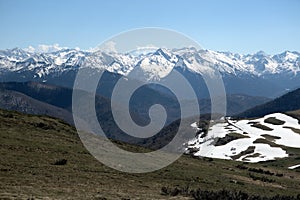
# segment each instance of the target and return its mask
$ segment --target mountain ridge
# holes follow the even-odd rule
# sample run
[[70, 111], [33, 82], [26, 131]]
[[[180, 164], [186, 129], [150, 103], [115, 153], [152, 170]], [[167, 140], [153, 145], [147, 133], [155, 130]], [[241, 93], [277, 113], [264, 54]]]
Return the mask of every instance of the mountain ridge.
[[47, 82], [58, 85], [71, 87], [73, 83], [79, 68], [88, 67], [106, 71], [124, 76], [130, 76], [139, 79], [143, 75], [143, 81], [147, 82], [152, 80], [161, 81], [173, 70], [178, 70], [194, 85], [204, 84], [199, 81], [202, 75], [214, 69], [221, 73], [227, 93], [232, 94], [245, 92], [249, 95], [256, 96], [276, 97], [285, 91], [300, 86], [300, 53], [293, 51], [288, 51], [275, 55], [270, 55], [260, 52], [253, 54], [241, 54], [226, 52], [220, 52], [208, 50], [198, 50], [194, 48], [170, 49], [160, 48], [154, 51], [144, 54], [135, 55], [130, 53], [108, 53], [104, 51], [84, 51], [76, 49], [62, 49], [58, 51], [43, 53], [34, 53], [17, 48], [13, 49], [5, 50], [0, 51], [0, 82], [19, 81], [32, 81]]
[[24, 113], [38, 115], [45, 115], [58, 118], [61, 119], [70, 124], [74, 124], [73, 119], [72, 113], [64, 109], [38, 100], [17, 91], [0, 89], [0, 108], [3, 109], [21, 112]]
[[287, 112], [291, 111], [298, 110], [300, 109], [300, 101], [299, 103], [300, 95], [300, 88], [297, 89], [289, 92], [279, 97], [264, 104], [256, 106], [245, 111], [235, 116], [241, 118], [246, 118], [261, 117], [268, 114], [278, 112]]

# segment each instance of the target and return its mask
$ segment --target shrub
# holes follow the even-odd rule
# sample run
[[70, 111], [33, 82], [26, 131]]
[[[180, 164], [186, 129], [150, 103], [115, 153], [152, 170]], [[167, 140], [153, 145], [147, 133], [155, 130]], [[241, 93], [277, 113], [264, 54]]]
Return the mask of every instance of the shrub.
[[259, 169], [255, 168], [249, 168], [248, 171], [262, 174], [270, 175], [270, 176], [274, 175], [274, 173], [269, 171], [270, 170], [264, 170], [260, 168]]
[[211, 191], [198, 189], [194, 190], [189, 189], [189, 187], [181, 188], [176, 187], [172, 189], [168, 187], [162, 187], [161, 189], [163, 194], [165, 195], [174, 196], [180, 195], [189, 196], [196, 200], [204, 200], [202, 199], [209, 200], [279, 200], [277, 199], [284, 200], [299, 200], [300, 198], [300, 193], [296, 196], [284, 196], [278, 195], [271, 197], [263, 197], [256, 195], [251, 195], [241, 191], [235, 191], [223, 190], [225, 189], [218, 191]]
[[268, 177], [262, 176], [257, 176], [251, 173], [249, 173], [249, 177], [253, 179], [254, 181], [258, 180], [264, 182], [268, 182], [271, 183], [276, 181], [273, 179], [269, 179]]
[[272, 131], [273, 129], [259, 123], [255, 123], [257, 124], [253, 124], [250, 126], [257, 128], [267, 131]]
[[248, 169], [249, 168], [243, 165], [240, 165], [240, 164], [236, 166], [236, 168], [244, 170]]
[[67, 160], [65, 159], [61, 159], [56, 161], [52, 164], [55, 165], [66, 165], [67, 164]]
[[267, 123], [275, 125], [282, 125], [286, 122], [281, 120], [280, 120], [274, 117], [270, 117], [266, 119], [265, 118], [264, 122]]
[[279, 177], [283, 177], [284, 174], [280, 173], [276, 173], [275, 175]]
[[176, 187], [172, 188], [166, 187], [165, 186], [161, 188], [161, 192], [163, 195], [176, 196], [180, 195], [185, 196], [190, 196], [192, 190], [189, 189], [189, 186], [181, 187], [183, 188]]

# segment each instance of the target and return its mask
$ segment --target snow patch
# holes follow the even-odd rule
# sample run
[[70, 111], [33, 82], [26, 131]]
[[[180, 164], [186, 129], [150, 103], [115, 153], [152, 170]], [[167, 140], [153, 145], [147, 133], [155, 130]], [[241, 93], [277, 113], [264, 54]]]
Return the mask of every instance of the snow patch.
[[[206, 136], [203, 138], [201, 133], [194, 139], [188, 143], [188, 149], [197, 149], [199, 150], [193, 155], [198, 156], [226, 159], [235, 159], [239, 161], [252, 162], [257, 162], [271, 160], [278, 158], [288, 157], [288, 153], [280, 147], [280, 145], [289, 147], [300, 148], [300, 134], [294, 132], [290, 127], [300, 129], [300, 126], [297, 119], [281, 113], [273, 113], [265, 116], [261, 118], [248, 120], [232, 120], [228, 118], [213, 125], [209, 130]], [[223, 145], [216, 146], [215, 143], [216, 139], [225, 137], [231, 133], [236, 134], [241, 136]], [[284, 122], [282, 125], [276, 125], [264, 122], [271, 117], [273, 117]], [[253, 124], [258, 124], [269, 127], [271, 130], [264, 130], [258, 127], [253, 126]], [[190, 125], [194, 128], [196, 128], [197, 122]], [[246, 152], [249, 148], [253, 148], [253, 151]], [[273, 143], [275, 145], [269, 145]]]
[[295, 169], [300, 167], [300, 163], [299, 165], [296, 165], [288, 167], [288, 169]]

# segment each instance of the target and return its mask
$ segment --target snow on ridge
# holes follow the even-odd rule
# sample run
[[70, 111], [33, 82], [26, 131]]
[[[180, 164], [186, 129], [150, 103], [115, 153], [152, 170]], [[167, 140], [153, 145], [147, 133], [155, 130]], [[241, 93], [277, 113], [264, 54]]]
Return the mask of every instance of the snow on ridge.
[[[147, 73], [148, 80], [156, 79], [160, 79], [164, 77], [175, 67], [179, 67], [186, 68], [197, 74], [212, 73], [214, 69], [224, 74], [229, 74], [237, 76], [240, 74], [245, 74], [257, 76], [272, 74], [288, 73], [297, 74], [300, 70], [300, 54], [296, 52], [285, 52], [277, 55], [271, 56], [264, 53], [258, 53], [250, 55], [235, 54], [228, 52], [220, 52], [208, 50], [198, 50], [192, 47], [179, 49], [173, 49], [159, 48], [155, 51], [150, 52], [146, 54], [136, 54], [111, 52], [109, 53], [101, 50], [92, 52], [81, 50], [77, 48], [71, 49], [54, 44], [55, 45], [41, 45], [37, 47], [30, 47], [26, 49], [18, 49], [18, 48], [0, 51], [0, 70], [14, 71], [19, 70], [25, 70], [30, 69], [25, 65], [16, 65], [30, 58], [34, 58], [36, 62], [32, 62], [30, 68], [39, 71], [45, 71], [46, 66], [53, 66], [62, 71], [66, 70], [64, 66], [70, 66], [69, 71], [72, 67], [78, 67], [86, 57], [90, 58], [91, 63], [87, 63], [89, 59], [85, 62], [85, 66], [97, 64], [102, 64], [102, 67], [111, 72], [118, 73], [122, 75], [127, 75], [136, 68], [140, 68]], [[108, 56], [113, 61], [107, 63]], [[43, 65], [37, 63], [44, 63]], [[107, 56], [103, 56], [105, 53]]]
[[[277, 159], [275, 158], [281, 158], [288, 157], [288, 154], [281, 146], [300, 148], [300, 134], [293, 131], [292, 128], [296, 129], [300, 129], [300, 126], [297, 119], [281, 113], [273, 113], [257, 119], [243, 120], [235, 121], [237, 120], [226, 119], [211, 126], [206, 136], [204, 138], [201, 134], [188, 143], [188, 151], [193, 150], [195, 156], [201, 156], [224, 159], [234, 160], [248, 162], [258, 162]], [[241, 137], [222, 145], [215, 145], [218, 138], [223, 138], [228, 134], [235, 134]], [[274, 118], [284, 123], [280, 125], [275, 125], [271, 123], [268, 123], [264, 120]], [[268, 130], [264, 130], [258, 127], [254, 127], [253, 124], [257, 124], [269, 128]], [[245, 151], [254, 147], [254, 150], [245, 153]], [[195, 122], [191, 125], [195, 128]]]
[[300, 164], [299, 164], [297, 165], [296, 165], [288, 167], [288, 169], [295, 169], [300, 167]]

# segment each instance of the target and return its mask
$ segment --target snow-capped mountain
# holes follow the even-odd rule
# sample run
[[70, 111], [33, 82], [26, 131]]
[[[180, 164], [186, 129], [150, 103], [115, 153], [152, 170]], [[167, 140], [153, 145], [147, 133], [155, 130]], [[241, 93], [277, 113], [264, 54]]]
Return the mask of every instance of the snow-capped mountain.
[[[268, 55], [263, 52], [259, 52], [255, 54], [249, 55], [236, 54], [228, 52], [219, 52], [208, 50], [197, 50], [194, 48], [172, 49], [158, 49], [150, 53], [136, 55], [128, 53], [109, 53], [101, 51], [94, 52], [63, 48], [57, 51], [43, 53], [16, 48], [14, 49], [4, 50], [0, 51], [0, 81], [45, 81], [59, 85], [72, 86], [76, 71], [81, 67], [91, 67], [105, 70], [125, 76], [138, 77], [142, 74], [145, 81], [154, 80], [159, 81], [168, 75], [172, 70], [176, 68], [187, 77], [192, 84], [201, 77], [201, 74], [209, 72], [213, 68], [217, 70], [222, 74], [227, 93], [244, 93], [252, 95], [275, 96], [282, 93], [286, 90], [293, 89], [300, 86], [300, 53], [287, 51], [277, 55]], [[71, 83], [66, 83], [65, 76], [67, 76]], [[71, 73], [74, 77], [70, 79]]]
[[20, 73], [25, 71], [29, 72], [33, 75], [32, 78], [39, 77], [45, 77], [55, 72], [62, 72], [68, 70], [73, 69], [81, 65], [83, 59], [89, 54], [83, 51], [79, 51], [72, 49], [67, 49], [53, 52], [49, 53], [34, 53], [20, 49], [16, 48], [10, 50], [0, 51], [0, 67], [1, 75], [5, 75], [5, 73], [12, 72]]

